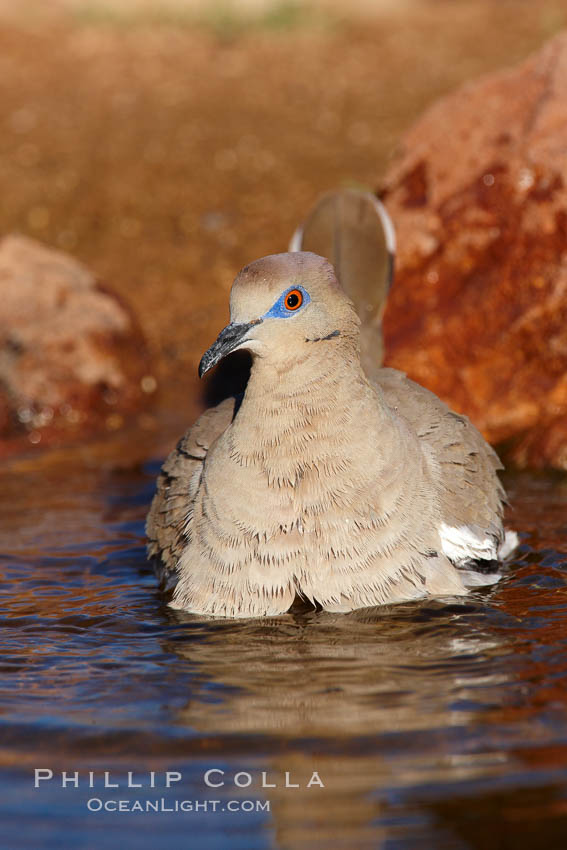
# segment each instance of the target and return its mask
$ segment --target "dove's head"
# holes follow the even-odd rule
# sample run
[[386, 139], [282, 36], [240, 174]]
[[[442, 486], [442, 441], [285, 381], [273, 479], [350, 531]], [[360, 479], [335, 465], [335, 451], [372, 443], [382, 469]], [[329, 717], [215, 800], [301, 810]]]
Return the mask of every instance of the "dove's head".
[[204, 355], [198, 368], [201, 377], [229, 353], [241, 349], [249, 350], [255, 357], [271, 360], [285, 365], [297, 358], [305, 359], [312, 347], [357, 347], [359, 319], [351, 302], [340, 287], [331, 264], [325, 259], [313, 253], [297, 252], [271, 255], [260, 259], [244, 267], [235, 279], [230, 296], [231, 321]]

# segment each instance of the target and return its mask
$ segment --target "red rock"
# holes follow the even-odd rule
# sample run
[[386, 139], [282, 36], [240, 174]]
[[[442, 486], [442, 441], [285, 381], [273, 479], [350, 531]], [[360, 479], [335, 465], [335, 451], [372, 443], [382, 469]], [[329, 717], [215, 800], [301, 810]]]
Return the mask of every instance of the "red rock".
[[523, 466], [567, 468], [567, 33], [563, 33], [519, 67], [475, 81], [435, 104], [405, 136], [400, 155], [388, 173], [382, 196], [395, 223], [399, 248], [396, 279], [385, 314], [385, 338], [388, 364], [402, 369], [470, 417], [509, 460]]
[[12, 235], [0, 240], [0, 290], [2, 294], [2, 308], [0, 312], [0, 455], [14, 448], [9, 438], [20, 435], [33, 444], [44, 444], [91, 432], [105, 425], [114, 428], [122, 416], [134, 411], [143, 400], [142, 380], [149, 369], [145, 342], [130, 311], [111, 294], [97, 284], [92, 274], [76, 260], [24, 237]]

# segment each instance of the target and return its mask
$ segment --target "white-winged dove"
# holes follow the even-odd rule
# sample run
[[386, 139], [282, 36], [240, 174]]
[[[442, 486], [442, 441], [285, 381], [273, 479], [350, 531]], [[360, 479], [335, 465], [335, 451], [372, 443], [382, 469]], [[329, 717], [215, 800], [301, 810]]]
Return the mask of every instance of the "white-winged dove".
[[[199, 368], [201, 376], [232, 351], [247, 349], [253, 357], [250, 378], [243, 397], [229, 399], [206, 411], [187, 432], [163, 466], [147, 522], [148, 550], [174, 588], [172, 607], [217, 617], [251, 617], [282, 614], [300, 597], [331, 611], [343, 611], [424, 597], [465, 594], [469, 585], [492, 583], [495, 579], [493, 563], [515, 546], [515, 534], [504, 531], [502, 520], [504, 492], [498, 478], [499, 459], [468, 419], [452, 412], [441, 400], [394, 369], [380, 368], [373, 358], [370, 332], [364, 350], [366, 370], [361, 364], [359, 314], [338, 282], [334, 267], [321, 256], [304, 250], [268, 256], [247, 265], [235, 279], [230, 296], [231, 321], [204, 355]], [[321, 226], [297, 231], [292, 248], [305, 248], [319, 239], [320, 249], [333, 258], [368, 327], [378, 339], [375, 357], [380, 357], [380, 318], [391, 271], [389, 259], [377, 273], [370, 242], [364, 234], [382, 210], [371, 197], [351, 192], [350, 201], [338, 198], [324, 205]], [[368, 245], [372, 291], [381, 290], [372, 302], [357, 287], [364, 270], [360, 258], [364, 243]], [[347, 229], [357, 207], [363, 207], [358, 228]], [[475, 571], [474, 562], [483, 562], [492, 572]], [[392, 253], [393, 243], [386, 237], [382, 253]]]

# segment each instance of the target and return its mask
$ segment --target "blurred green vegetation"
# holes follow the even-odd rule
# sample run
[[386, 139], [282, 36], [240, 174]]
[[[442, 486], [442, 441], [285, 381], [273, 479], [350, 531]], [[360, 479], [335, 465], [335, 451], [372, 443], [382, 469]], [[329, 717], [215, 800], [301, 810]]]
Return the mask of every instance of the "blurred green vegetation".
[[326, 29], [335, 25], [339, 19], [337, 13], [330, 9], [297, 0], [279, 0], [258, 8], [252, 8], [221, 0], [214, 0], [206, 4], [146, 4], [130, 6], [94, 0], [72, 8], [72, 18], [79, 24], [132, 28], [145, 27], [195, 28], [209, 31], [221, 39], [232, 39], [249, 32], [264, 31], [276, 33], [315, 28]]

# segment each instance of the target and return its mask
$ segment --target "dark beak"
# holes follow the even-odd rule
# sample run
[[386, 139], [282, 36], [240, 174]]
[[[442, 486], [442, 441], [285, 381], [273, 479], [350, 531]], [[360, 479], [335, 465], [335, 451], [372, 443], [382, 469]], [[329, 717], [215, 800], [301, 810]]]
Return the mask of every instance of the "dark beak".
[[222, 359], [237, 348], [239, 344], [243, 341], [248, 331], [255, 325], [259, 324], [262, 319], [257, 319], [249, 323], [231, 323], [223, 329], [213, 344], [204, 354], [200, 362], [198, 371], [200, 379]]

